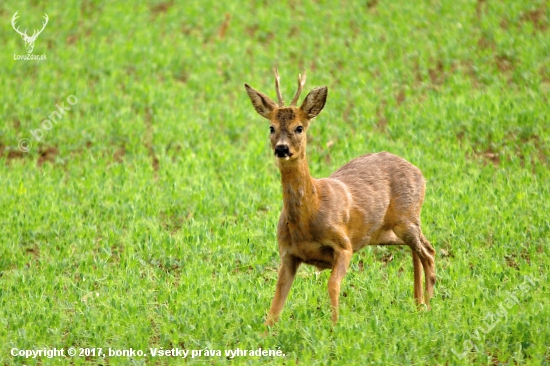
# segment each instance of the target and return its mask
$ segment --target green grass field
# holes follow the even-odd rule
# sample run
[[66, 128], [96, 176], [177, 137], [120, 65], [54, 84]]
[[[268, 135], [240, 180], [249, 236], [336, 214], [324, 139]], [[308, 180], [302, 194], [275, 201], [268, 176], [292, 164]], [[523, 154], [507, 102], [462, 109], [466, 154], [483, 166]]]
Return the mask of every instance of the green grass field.
[[[23, 1], [5, 0], [0, 5], [2, 51], [0, 59], [0, 223], [0, 364], [226, 364], [345, 365], [550, 365], [550, 121], [550, 9], [547, 1], [323, 1], [177, 2]], [[309, 130], [308, 160], [313, 177], [325, 177], [349, 160], [366, 152], [389, 151], [410, 161], [422, 170], [428, 185], [422, 215], [424, 233], [436, 249], [436, 286], [431, 311], [417, 311], [413, 299], [411, 250], [404, 247], [368, 247], [355, 255], [342, 287], [340, 322], [333, 328], [327, 290], [328, 271], [316, 275], [313, 267], [301, 266], [279, 323], [266, 335], [263, 324], [275, 287], [278, 263], [276, 226], [282, 203], [280, 176], [268, 143], [269, 124], [255, 112], [243, 88], [245, 82], [275, 98], [272, 67], [278, 65], [284, 94], [288, 101], [295, 91], [297, 73], [307, 69], [306, 93], [315, 86], [328, 85], [328, 104]], [[69, 347], [143, 350], [147, 357], [78, 356], [23, 358], [12, 352]], [[14, 60], [14, 55], [26, 55], [25, 43], [9, 24], [18, 10], [20, 30], [39, 28], [46, 12], [50, 21], [37, 39], [33, 54], [47, 56], [45, 61]], [[225, 350], [281, 350], [284, 356], [226, 358]], [[150, 348], [202, 351], [197, 357], [153, 357]], [[57, 123], [42, 122], [53, 116]]]

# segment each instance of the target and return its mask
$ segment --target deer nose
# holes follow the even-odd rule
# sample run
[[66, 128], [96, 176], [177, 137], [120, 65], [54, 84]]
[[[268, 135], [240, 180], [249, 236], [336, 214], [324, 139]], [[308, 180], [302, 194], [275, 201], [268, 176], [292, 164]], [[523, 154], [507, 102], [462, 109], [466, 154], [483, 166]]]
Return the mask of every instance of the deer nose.
[[275, 146], [275, 155], [280, 158], [288, 157], [291, 155], [290, 152], [288, 145], [284, 144], [279, 144]]

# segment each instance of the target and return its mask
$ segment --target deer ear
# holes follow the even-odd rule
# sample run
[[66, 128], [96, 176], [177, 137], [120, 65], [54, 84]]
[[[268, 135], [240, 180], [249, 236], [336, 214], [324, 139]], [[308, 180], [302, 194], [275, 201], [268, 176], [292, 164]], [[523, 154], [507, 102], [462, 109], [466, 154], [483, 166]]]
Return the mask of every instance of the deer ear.
[[302, 104], [300, 108], [306, 115], [308, 119], [312, 119], [316, 117], [320, 113], [324, 107], [326, 102], [328, 92], [328, 88], [325, 86], [323, 87], [318, 87], [314, 89], [307, 95]]
[[264, 94], [254, 89], [247, 84], [244, 84], [245, 88], [250, 99], [255, 109], [259, 114], [265, 118], [269, 119], [269, 115], [274, 109], [278, 108], [277, 104]]

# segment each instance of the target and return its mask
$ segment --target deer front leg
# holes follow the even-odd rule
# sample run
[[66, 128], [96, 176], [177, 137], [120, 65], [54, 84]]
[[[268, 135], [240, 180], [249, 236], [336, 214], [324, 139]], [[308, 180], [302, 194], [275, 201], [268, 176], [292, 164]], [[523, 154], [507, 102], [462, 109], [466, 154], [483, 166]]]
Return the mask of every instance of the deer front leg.
[[338, 310], [339, 296], [341, 283], [349, 267], [352, 255], [352, 250], [344, 250], [340, 249], [334, 251], [334, 258], [333, 267], [328, 283], [328, 290], [331, 302], [332, 312], [332, 320], [335, 325], [338, 320]]
[[286, 255], [281, 258], [282, 262], [279, 270], [275, 294], [270, 307], [265, 325], [270, 326], [274, 325], [278, 321], [280, 313], [283, 307], [296, 274], [298, 267], [301, 262], [296, 258], [290, 255]]

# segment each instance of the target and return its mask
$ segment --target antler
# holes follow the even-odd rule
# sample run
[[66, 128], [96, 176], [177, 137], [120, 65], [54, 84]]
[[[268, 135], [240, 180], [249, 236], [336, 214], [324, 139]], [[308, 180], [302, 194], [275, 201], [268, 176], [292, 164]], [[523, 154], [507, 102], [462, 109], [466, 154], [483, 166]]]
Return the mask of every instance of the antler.
[[303, 79], [301, 74], [299, 74], [298, 79], [298, 88], [294, 97], [290, 105], [295, 107], [298, 100], [302, 90], [305, 84], [306, 80], [306, 74], [304, 69], [303, 77]]
[[39, 31], [34, 31], [32, 36], [30, 37], [32, 38], [36, 38], [45, 28], [47, 24], [49, 19], [46, 13], [45, 12], [44, 19], [45, 17], [45, 22], [43, 22], [43, 26], [41, 30]]
[[284, 106], [284, 102], [280, 89], [280, 78], [279, 76], [277, 67], [274, 68], [275, 80], [275, 84], [277, 96], [278, 98], [279, 106], [282, 107]]
[[18, 11], [15, 11], [17, 12], [13, 15], [11, 23], [14, 30], [22, 36], [27, 37], [26, 31], [26, 29], [24, 33], [20, 31], [19, 32], [19, 27], [16, 27], [16, 21], [18, 17]]

